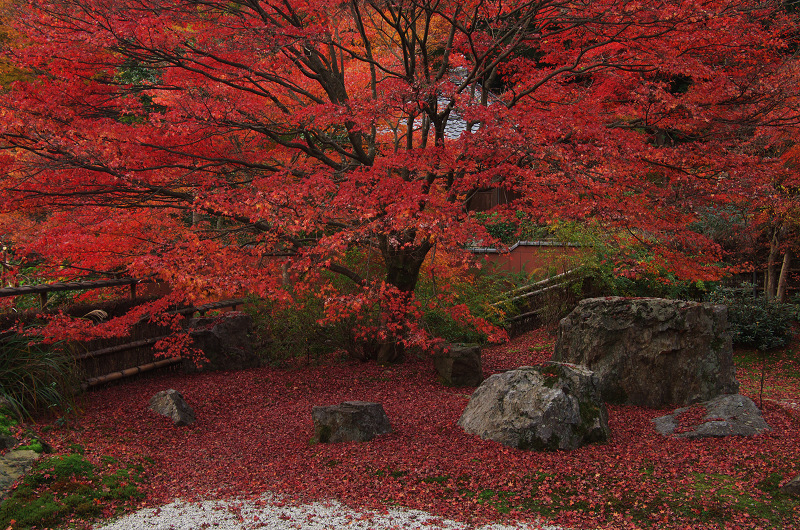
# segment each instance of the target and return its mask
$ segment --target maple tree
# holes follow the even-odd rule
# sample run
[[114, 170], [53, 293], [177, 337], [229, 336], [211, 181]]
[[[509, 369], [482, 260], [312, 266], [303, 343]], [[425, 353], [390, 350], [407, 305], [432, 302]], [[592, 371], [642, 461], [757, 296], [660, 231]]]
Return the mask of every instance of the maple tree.
[[[283, 300], [312, 288], [321, 294], [330, 320], [379, 306], [377, 358], [388, 361], [403, 354], [398, 344], [426, 344], [428, 339], [414, 322], [418, 310], [413, 294], [427, 258], [437, 248], [457, 267], [468, 263], [456, 250], [492, 239], [466, 205], [478, 190], [502, 189], [512, 200], [494, 208], [500, 219], [546, 224], [562, 220], [583, 221], [649, 248], [648, 259], [619, 260], [628, 275], [666, 268], [680, 278], [719, 278], [720, 248], [692, 226], [700, 210], [750, 199], [775, 182], [795, 177], [774, 155], [797, 123], [794, 14], [779, 1], [705, 0], [670, 3], [649, 0], [523, 1], [352, 0], [347, 2], [234, 0], [219, 1], [59, 0], [23, 3], [9, 18], [24, 45], [5, 50], [9, 62], [32, 76], [13, 82], [2, 95], [2, 212], [24, 212], [38, 221], [14, 232], [15, 252], [79, 271], [156, 275], [187, 296], [223, 296], [244, 291]], [[454, 307], [455, 318], [469, 318], [462, 307]]]

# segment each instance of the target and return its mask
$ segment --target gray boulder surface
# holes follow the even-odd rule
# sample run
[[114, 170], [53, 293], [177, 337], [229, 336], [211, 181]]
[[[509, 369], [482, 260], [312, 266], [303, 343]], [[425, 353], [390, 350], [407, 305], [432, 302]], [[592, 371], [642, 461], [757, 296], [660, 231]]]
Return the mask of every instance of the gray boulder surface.
[[0, 499], [5, 498], [8, 490], [14, 483], [17, 479], [26, 473], [41, 455], [35, 451], [24, 449], [7, 452], [5, 455], [0, 456]]
[[19, 440], [12, 436], [4, 435], [0, 435], [0, 450], [3, 450], [12, 448], [18, 444]]
[[800, 475], [797, 475], [787, 483], [780, 487], [780, 491], [785, 494], [790, 495], [797, 497], [800, 497]]
[[384, 410], [382, 404], [362, 401], [348, 401], [337, 405], [323, 406], [313, 406], [312, 411], [312, 418], [314, 425], [314, 440], [321, 443], [333, 443], [353, 441], [362, 442], [372, 440], [375, 436], [392, 432], [389, 419]]
[[452, 344], [444, 351], [434, 356], [434, 365], [439, 375], [445, 384], [455, 386], [478, 386], [483, 380], [481, 349], [479, 345], [471, 344]]
[[[738, 436], [752, 436], [770, 429], [763, 418], [760, 411], [752, 400], [739, 394], [720, 396], [709, 401], [689, 407], [679, 408], [672, 413], [652, 420], [657, 431], [666, 436], [671, 436], [679, 438], [696, 438]], [[696, 407], [700, 407], [706, 412], [699, 420], [692, 417], [692, 421], [687, 422], [681, 419], [682, 415]]]
[[653, 298], [631, 299], [611, 297], [584, 300], [559, 324], [558, 335], [552, 360], [583, 365], [598, 374], [601, 394], [606, 402], [657, 408], [706, 401], [723, 394], [737, 394], [738, 388], [733, 361], [731, 337], [727, 322], [727, 307], [718, 305]]
[[553, 362], [537, 367], [528, 366], [493, 375], [487, 379], [476, 389], [458, 423], [467, 432], [486, 440], [493, 440], [510, 447], [540, 451], [551, 450], [571, 450], [586, 444], [606, 441], [610, 436], [607, 410], [600, 397], [597, 376], [584, 367]]
[[149, 408], [157, 413], [172, 419], [173, 423], [177, 426], [185, 426], [194, 422], [196, 418], [193, 409], [186, 402], [181, 394], [172, 388], [155, 394], [149, 401]]
[[245, 313], [237, 311], [231, 311], [216, 317], [207, 317], [190, 319], [187, 324], [191, 332], [193, 346], [201, 351], [206, 358], [198, 364], [192, 359], [186, 359], [181, 367], [187, 372], [222, 370], [239, 370], [261, 366], [261, 360], [258, 354], [254, 351], [250, 333], [252, 329], [252, 317]]

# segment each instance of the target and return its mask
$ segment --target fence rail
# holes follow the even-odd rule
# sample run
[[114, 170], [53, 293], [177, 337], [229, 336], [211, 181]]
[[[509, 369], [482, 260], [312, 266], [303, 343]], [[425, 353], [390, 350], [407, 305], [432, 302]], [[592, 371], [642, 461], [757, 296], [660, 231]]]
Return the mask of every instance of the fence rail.
[[[146, 317], [133, 326], [130, 336], [113, 339], [96, 340], [83, 343], [72, 343], [69, 347], [83, 380], [82, 387], [86, 389], [108, 382], [150, 371], [179, 364], [182, 360], [177, 357], [166, 359], [156, 359], [153, 347], [157, 342], [168, 337], [163, 328], [148, 322]], [[65, 282], [0, 288], [0, 297], [40, 294], [43, 308], [48, 293], [57, 292], [109, 288], [129, 285], [131, 289], [131, 299], [136, 300], [136, 286], [143, 283], [153, 283], [153, 279], [118, 278], [96, 281]], [[196, 306], [180, 307], [168, 313], [190, 316], [196, 314], [202, 316], [210, 311], [230, 308], [235, 310], [247, 301], [243, 298], [239, 298], [208, 303]]]
[[129, 278], [119, 278], [117, 279], [99, 280], [75, 282], [56, 282], [49, 284], [42, 284], [0, 288], [0, 297], [4, 297], [19, 296], [31, 294], [39, 294], [41, 306], [43, 308], [47, 301], [47, 294], [51, 292], [59, 292], [113, 287], [130, 285], [131, 300], [136, 298], [136, 285], [144, 283], [153, 283], [155, 280], [148, 278], [143, 279]]

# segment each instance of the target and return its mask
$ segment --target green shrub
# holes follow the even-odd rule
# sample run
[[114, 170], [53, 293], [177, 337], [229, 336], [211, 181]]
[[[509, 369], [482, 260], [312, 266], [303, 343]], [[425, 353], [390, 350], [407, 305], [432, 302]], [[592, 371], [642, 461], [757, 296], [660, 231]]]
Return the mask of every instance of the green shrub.
[[253, 317], [255, 332], [259, 339], [261, 357], [274, 364], [280, 364], [290, 359], [305, 357], [309, 360], [315, 359], [324, 354], [345, 347], [352, 338], [352, 334], [347, 331], [353, 327], [348, 325], [349, 319], [330, 325], [322, 326], [318, 323], [324, 316], [323, 303], [318, 299], [310, 295], [299, 300], [293, 305], [287, 306], [267, 300], [251, 300], [245, 309]]
[[74, 395], [78, 386], [74, 363], [69, 354], [58, 350], [58, 345], [46, 345], [21, 335], [13, 335], [0, 341], [0, 397], [6, 401], [11, 413], [19, 417], [30, 417], [34, 411], [47, 408], [55, 408], [63, 411], [72, 409], [74, 402]]
[[503, 217], [497, 212], [488, 213], [482, 212], [478, 212], [474, 214], [474, 218], [485, 227], [489, 235], [506, 245], [512, 245], [519, 241], [532, 241], [544, 239], [549, 239], [553, 237], [553, 232], [546, 226], [540, 226], [530, 220], [525, 212], [518, 211], [512, 216]]
[[44, 452], [44, 447], [41, 442], [37, 441], [30, 442], [30, 444], [18, 447], [18, 450], [30, 450], [35, 452], [40, 453]]
[[739, 288], [722, 287], [715, 290], [707, 299], [711, 302], [728, 306], [728, 320], [732, 334], [733, 344], [752, 347], [764, 351], [786, 345], [792, 337], [792, 325], [797, 316], [797, 306], [793, 304], [783, 303], [768, 300], [764, 297], [754, 295], [752, 286], [745, 285]]
[[0, 408], [0, 435], [9, 436], [11, 435], [11, 427], [17, 426], [18, 422], [10, 416], [10, 412], [3, 408]]
[[[486, 272], [485, 268], [460, 277], [447, 279], [447, 286], [442, 288], [432, 276], [422, 274], [415, 293], [421, 305], [422, 317], [422, 326], [431, 337], [440, 338], [451, 343], [486, 343], [488, 336], [486, 330], [478, 324], [483, 321], [497, 328], [506, 327], [505, 319], [516, 314], [517, 308], [512, 304], [497, 302], [503, 299], [503, 293], [526, 282], [525, 276]], [[452, 308], [461, 305], [466, 306], [470, 315], [476, 319], [464, 318], [457, 319], [453, 317]]]

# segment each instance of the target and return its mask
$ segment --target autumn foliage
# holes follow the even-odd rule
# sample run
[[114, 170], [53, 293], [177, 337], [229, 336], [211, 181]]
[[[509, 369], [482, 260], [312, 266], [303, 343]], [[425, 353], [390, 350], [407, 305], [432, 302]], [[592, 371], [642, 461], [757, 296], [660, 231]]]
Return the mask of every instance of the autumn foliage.
[[790, 4], [772, 0], [656, 2], [648, 0], [452, 2], [426, 0], [278, 1], [245, 0], [219, 1], [58, 0], [10, 5], [15, 41], [5, 49], [7, 63], [30, 75], [6, 85], [0, 98], [2, 158], [0, 209], [16, 256], [36, 257], [43, 271], [72, 275], [119, 273], [168, 281], [178, 298], [191, 299], [249, 293], [285, 302], [312, 290], [324, 301], [327, 318], [335, 319], [362, 306], [381, 309], [374, 328], [383, 345], [373, 354], [384, 361], [402, 354], [400, 345], [431, 345], [416, 323], [414, 293], [423, 266], [434, 251], [449, 257], [453, 277], [468, 263], [459, 253], [467, 245], [493, 243], [468, 206], [476, 191], [501, 189], [510, 202], [494, 207], [501, 218], [544, 225], [572, 219], [649, 250], [646, 258], [618, 255], [620, 269], [631, 276], [666, 269], [679, 278], [714, 279], [724, 274], [720, 249], [698, 226], [703, 213], [731, 205], [749, 212], [764, 211], [777, 186], [796, 187], [796, 172], [777, 157], [794, 144], [797, 113], [796, 25]]

